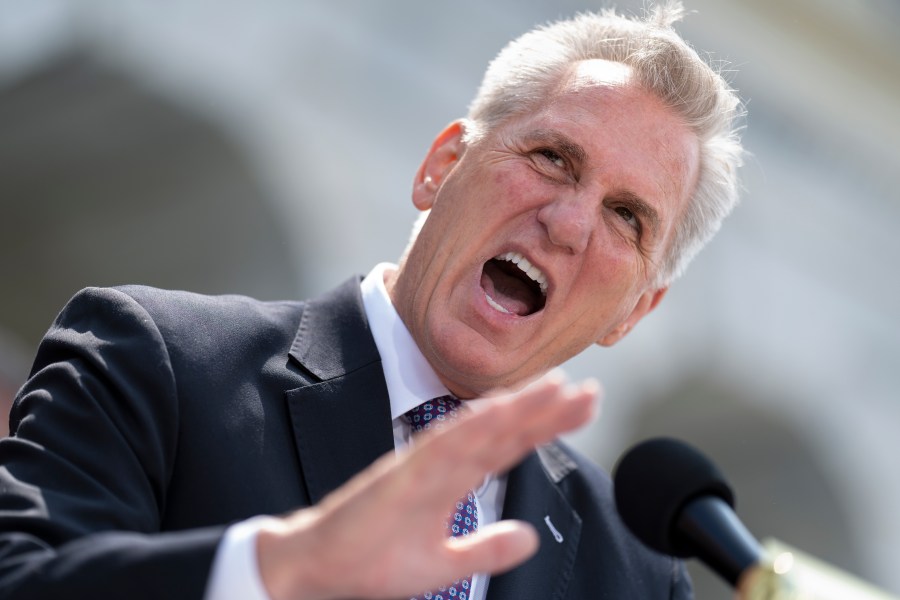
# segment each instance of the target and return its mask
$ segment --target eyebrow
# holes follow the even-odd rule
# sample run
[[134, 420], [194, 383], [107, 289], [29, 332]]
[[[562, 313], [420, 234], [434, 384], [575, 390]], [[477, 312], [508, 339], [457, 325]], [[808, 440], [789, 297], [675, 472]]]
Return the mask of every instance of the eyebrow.
[[[587, 161], [587, 151], [579, 144], [557, 130], [541, 128], [528, 132], [525, 136], [526, 141], [532, 143], [541, 143], [550, 145], [575, 163], [582, 164]], [[657, 210], [646, 201], [634, 193], [627, 191], [623, 191], [613, 195], [614, 199], [627, 203], [630, 210], [640, 217], [654, 235], [658, 232], [660, 220]]]
[[541, 143], [552, 145], [572, 161], [581, 164], [585, 162], [587, 158], [587, 154], [583, 147], [558, 131], [547, 129], [536, 129], [525, 134], [525, 140], [532, 143]]

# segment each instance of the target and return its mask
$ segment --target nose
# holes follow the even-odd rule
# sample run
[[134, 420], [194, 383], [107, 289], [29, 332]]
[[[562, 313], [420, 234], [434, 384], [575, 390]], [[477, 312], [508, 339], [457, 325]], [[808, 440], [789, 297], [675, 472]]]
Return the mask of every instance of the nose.
[[549, 239], [554, 245], [565, 248], [574, 254], [581, 253], [586, 249], [594, 229], [597, 217], [595, 208], [592, 202], [582, 197], [573, 195], [555, 199], [538, 210], [537, 219], [546, 229]]

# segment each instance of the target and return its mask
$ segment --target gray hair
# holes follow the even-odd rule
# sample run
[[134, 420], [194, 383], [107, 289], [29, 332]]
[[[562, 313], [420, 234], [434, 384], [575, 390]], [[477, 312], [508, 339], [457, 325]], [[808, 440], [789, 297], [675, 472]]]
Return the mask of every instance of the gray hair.
[[532, 30], [508, 44], [490, 64], [478, 92], [469, 109], [465, 141], [473, 143], [511, 117], [534, 111], [552, 95], [552, 91], [573, 64], [585, 60], [602, 59], [628, 64], [641, 85], [675, 111], [700, 139], [699, 174], [694, 193], [678, 223], [672, 240], [659, 267], [656, 280], [658, 286], [666, 285], [682, 274], [691, 260], [719, 229], [722, 221], [737, 204], [739, 193], [738, 172], [743, 156], [738, 123], [744, 112], [740, 100], [719, 71], [708, 65], [671, 27], [685, 13], [680, 1], [673, 1], [651, 8], [643, 19], [620, 16], [609, 10], [598, 13], [586, 13]]

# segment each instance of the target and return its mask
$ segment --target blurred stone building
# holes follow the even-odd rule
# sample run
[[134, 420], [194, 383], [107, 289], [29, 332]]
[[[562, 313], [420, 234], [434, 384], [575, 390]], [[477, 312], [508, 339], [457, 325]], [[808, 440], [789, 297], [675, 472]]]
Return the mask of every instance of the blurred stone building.
[[[25, 376], [36, 344], [60, 307], [80, 287], [134, 282], [213, 293], [234, 292], [265, 298], [306, 297], [400, 253], [415, 215], [408, 198], [412, 176], [434, 133], [464, 112], [487, 62], [505, 42], [537, 23], [597, 6], [576, 0], [433, 3], [404, 0], [174, 2], [94, 0], [0, 0], [0, 318], [0, 396], [9, 397]], [[734, 481], [740, 514], [759, 537], [776, 536], [900, 594], [895, 552], [900, 546], [900, 440], [900, 319], [897, 315], [900, 207], [900, 4], [894, 0], [697, 0], [681, 29], [694, 44], [735, 69], [732, 81], [749, 103], [745, 202], [657, 311], [617, 348], [590, 351], [568, 365], [573, 376], [598, 375], [607, 391], [603, 418], [571, 439], [609, 469], [631, 442], [661, 433], [683, 437], [711, 453]], [[728, 598], [730, 593], [697, 567], [698, 598]], [[619, 5], [637, 11], [637, 1]]]

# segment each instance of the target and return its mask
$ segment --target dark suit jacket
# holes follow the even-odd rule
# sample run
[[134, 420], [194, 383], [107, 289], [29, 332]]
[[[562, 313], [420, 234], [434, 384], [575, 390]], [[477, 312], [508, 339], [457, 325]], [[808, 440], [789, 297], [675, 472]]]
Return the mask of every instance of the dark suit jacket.
[[[32, 375], [19, 394], [11, 415], [12, 437], [0, 441], [0, 598], [201, 598], [213, 556], [227, 524], [258, 514], [280, 514], [314, 503], [393, 447], [389, 401], [379, 358], [362, 307], [357, 278], [313, 301], [265, 303], [238, 296], [212, 297], [140, 287], [84, 290], [66, 306], [40, 345]], [[491, 579], [488, 599], [666, 599], [691, 596], [681, 564], [645, 550], [625, 532], [614, 511], [608, 477], [562, 444], [551, 444], [531, 455], [510, 473], [503, 517], [530, 520], [541, 534], [540, 553], [519, 568]]]

